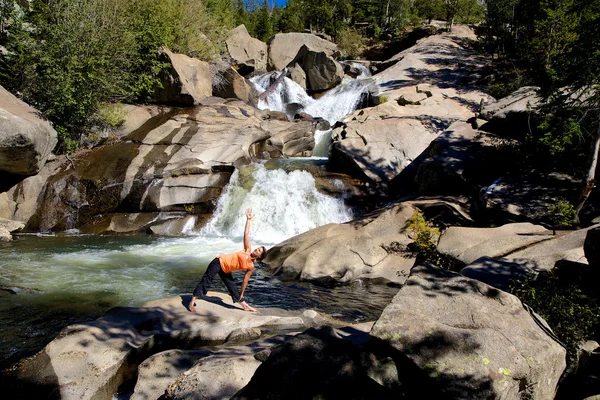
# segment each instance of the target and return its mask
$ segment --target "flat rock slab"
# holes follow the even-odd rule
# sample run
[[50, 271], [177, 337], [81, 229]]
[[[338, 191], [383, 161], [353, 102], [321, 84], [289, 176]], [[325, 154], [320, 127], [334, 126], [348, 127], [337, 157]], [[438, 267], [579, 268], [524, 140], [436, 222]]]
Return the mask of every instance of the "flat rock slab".
[[516, 281], [520, 281], [536, 275], [539, 271], [531, 263], [523, 262], [510, 261], [504, 258], [494, 258], [485, 256], [476, 260], [461, 270], [460, 274], [477, 280], [504, 291], [509, 291], [510, 287]]
[[180, 296], [151, 302], [137, 308], [122, 307], [114, 308], [97, 320], [67, 327], [37, 355], [23, 361], [15, 372], [21, 380], [29, 382], [33, 389], [42, 386], [59, 394], [61, 399], [111, 399], [121, 383], [133, 377], [138, 364], [157, 351], [173, 348], [197, 348], [201, 346], [220, 344], [230, 340], [260, 335], [262, 329], [300, 329], [316, 324], [317, 313], [299, 313], [295, 317], [282, 309], [276, 316], [263, 309], [260, 313], [244, 312], [238, 305], [231, 304], [229, 297], [219, 293], [209, 292], [209, 301], [198, 300], [196, 313], [190, 313], [185, 306], [190, 301], [190, 296]]
[[550, 240], [538, 243], [535, 245], [512, 253], [507, 256], [508, 261], [524, 263], [522, 262], [527, 262], [534, 267], [541, 270], [552, 270], [558, 261], [563, 260], [586, 263], [584, 248], [586, 236], [590, 230], [597, 228], [600, 225], [594, 225], [590, 227], [574, 231], [559, 231], [556, 236], [552, 236]]
[[471, 263], [477, 259], [484, 256], [495, 257], [501, 257], [538, 242], [554, 238], [549, 231], [542, 226], [529, 223], [513, 223], [494, 228], [449, 227], [441, 236], [437, 247], [440, 252], [454, 257], [467, 264]]
[[549, 336], [544, 320], [534, 320], [534, 315], [525, 310], [519, 298], [472, 279], [428, 265], [414, 267], [409, 278], [372, 328], [371, 335], [397, 351], [397, 355], [392, 355], [398, 366], [399, 374], [407, 384], [406, 391], [420, 394], [414, 398], [490, 399], [552, 399], [560, 377], [566, 365], [566, 350]]

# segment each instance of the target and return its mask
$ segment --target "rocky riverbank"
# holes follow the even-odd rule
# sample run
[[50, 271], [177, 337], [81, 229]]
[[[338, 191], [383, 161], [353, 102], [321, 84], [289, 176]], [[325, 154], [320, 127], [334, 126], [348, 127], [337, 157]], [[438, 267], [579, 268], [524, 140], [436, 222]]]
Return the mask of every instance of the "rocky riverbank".
[[[139, 308], [115, 308], [98, 320], [67, 327], [41, 352], [3, 373], [5, 386], [18, 396], [108, 399], [119, 391], [135, 398], [233, 398], [237, 399], [292, 398], [448, 398], [553, 399], [566, 367], [566, 351], [546, 322], [507, 290], [514, 280], [537, 276], [567, 262], [573, 277], [591, 269], [590, 276], [598, 277], [598, 222], [592, 197], [587, 228], [553, 234], [544, 211], [558, 199], [573, 197], [579, 181], [561, 174], [545, 174], [510, 163], [511, 144], [527, 133], [527, 117], [539, 102], [534, 88], [526, 88], [498, 102], [477, 87], [486, 61], [469, 45], [475, 38], [471, 28], [456, 25], [452, 33], [439, 32], [390, 58], [368, 84], [370, 101], [335, 125], [327, 173], [322, 174], [320, 189], [356, 204], [364, 200], [366, 213], [345, 224], [327, 224], [272, 246], [264, 263], [280, 279], [305, 280], [323, 284], [349, 283], [361, 278], [393, 283], [402, 287], [377, 320], [352, 326], [310, 310], [295, 312], [262, 308], [258, 314], [246, 313], [223, 296], [211, 292], [211, 301], [199, 301], [197, 314], [186, 311], [187, 296], [154, 301]], [[279, 34], [268, 45], [249, 37], [245, 29], [237, 28], [226, 45], [237, 66], [228, 75], [228, 99], [211, 97], [206, 90], [186, 88], [191, 79], [172, 80], [181, 83], [160, 98], [171, 106], [131, 106], [123, 128], [98, 147], [48, 161], [27, 178], [0, 195], [0, 217], [22, 223], [3, 230], [56, 231], [72, 229], [95, 234], [139, 232], [180, 235], [184, 225], [203, 226], [236, 168], [254, 161], [312, 155], [315, 131], [325, 128], [323, 119], [297, 112], [291, 120], [286, 113], [256, 109], [261, 100], [246, 77], [266, 67], [277, 69], [314, 94], [338, 85], [345, 74], [333, 44], [305, 34]], [[424, 261], [409, 247], [417, 238], [413, 216], [424, 215], [442, 229], [431, 239], [436, 252], [453, 260], [456, 271], [448, 271]], [[185, 59], [166, 51], [173, 64], [173, 73], [181, 76]], [[275, 92], [284, 80], [281, 72], [266, 91]], [[599, 346], [590, 344], [589, 359], [597, 360]], [[334, 172], [343, 185], [326, 183]]]

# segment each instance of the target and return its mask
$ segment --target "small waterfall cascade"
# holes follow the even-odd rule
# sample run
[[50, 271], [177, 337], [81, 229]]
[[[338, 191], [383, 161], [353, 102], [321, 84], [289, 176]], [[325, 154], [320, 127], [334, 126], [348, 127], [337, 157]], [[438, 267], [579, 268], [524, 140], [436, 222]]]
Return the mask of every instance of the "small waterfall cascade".
[[[284, 76], [285, 71], [265, 74], [251, 78], [250, 81], [259, 95], [258, 108], [263, 110], [268, 109], [283, 112], [291, 119], [300, 111], [305, 112], [311, 116], [325, 119], [332, 125], [356, 109], [368, 87], [372, 82], [368, 68], [359, 63], [351, 63], [354, 67], [362, 71], [357, 79], [344, 78], [341, 84], [330, 90], [318, 99], [309, 96], [301, 86], [292, 80]], [[329, 147], [331, 143], [331, 130], [315, 132], [315, 148], [312, 157], [327, 157]]]
[[329, 223], [341, 223], [349, 221], [353, 215], [345, 206], [343, 200], [324, 195], [317, 190], [313, 176], [309, 172], [298, 170], [289, 172], [279, 169], [269, 170], [261, 163], [235, 170], [228, 185], [219, 200], [213, 217], [199, 233], [203, 236], [241, 238], [246, 220], [245, 210], [250, 207], [256, 216], [252, 221], [252, 233], [253, 243], [269, 245], [281, 242], [291, 237]]
[[[279, 76], [272, 73], [253, 77], [250, 81], [259, 95], [258, 108], [284, 112], [291, 118], [299, 111], [303, 111], [314, 117], [320, 117], [333, 124], [348, 114], [355, 110], [371, 81], [370, 79], [344, 79], [341, 84], [327, 92], [322, 97], [315, 99], [308, 95], [302, 87], [291, 79], [280, 75], [286, 72], [281, 72]], [[275, 84], [271, 82], [276, 77]]]
[[351, 62], [351, 66], [361, 71], [361, 74], [356, 77], [356, 79], [362, 79], [366, 78], [371, 77], [371, 74], [369, 69], [364, 65], [360, 63], [356, 62]]

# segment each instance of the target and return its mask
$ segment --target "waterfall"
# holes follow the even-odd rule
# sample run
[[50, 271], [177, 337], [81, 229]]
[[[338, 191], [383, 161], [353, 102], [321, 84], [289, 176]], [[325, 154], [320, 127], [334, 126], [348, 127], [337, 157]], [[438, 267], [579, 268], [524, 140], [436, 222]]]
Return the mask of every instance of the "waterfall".
[[341, 84], [318, 99], [313, 98], [297, 83], [286, 77], [274, 83], [275, 87], [271, 87], [274, 74], [270, 73], [251, 78], [250, 81], [260, 95], [257, 108], [285, 112], [291, 120], [298, 111], [303, 111], [314, 117], [320, 117], [333, 124], [356, 109], [357, 106], [371, 81], [370, 79], [344, 79]]
[[251, 208], [256, 216], [251, 225], [253, 243], [270, 244], [278, 243], [291, 237], [329, 223], [342, 223], [352, 219], [352, 214], [345, 206], [342, 200], [327, 196], [317, 191], [314, 178], [309, 172], [298, 170], [287, 172], [281, 169], [267, 170], [263, 164], [254, 164], [235, 171], [232, 176], [230, 182], [219, 199], [215, 213], [207, 225], [200, 231], [200, 235], [236, 238], [242, 237], [246, 219], [244, 210]]

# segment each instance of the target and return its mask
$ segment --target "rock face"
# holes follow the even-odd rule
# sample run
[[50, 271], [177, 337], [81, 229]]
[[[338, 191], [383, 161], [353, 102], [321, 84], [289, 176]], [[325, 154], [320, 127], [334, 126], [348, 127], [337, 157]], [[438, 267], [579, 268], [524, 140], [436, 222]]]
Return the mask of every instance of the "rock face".
[[349, 282], [358, 278], [383, 278], [395, 282], [403, 282], [414, 263], [414, 258], [395, 250], [403, 247], [412, 241], [405, 230], [407, 220], [417, 211], [413, 206], [398, 204], [345, 224], [328, 224], [289, 239], [269, 249], [264, 261], [270, 270], [286, 279], [296, 279], [329, 282], [330, 281]]
[[238, 66], [242, 75], [246, 75], [254, 71], [259, 71], [266, 70], [267, 66], [267, 57], [268, 51], [267, 44], [257, 39], [251, 37], [246, 29], [245, 25], [240, 25], [231, 31], [226, 41], [227, 50], [233, 60]]
[[[37, 174], [45, 163], [57, 143], [57, 134], [48, 122], [40, 118], [36, 110], [17, 98], [0, 86], [0, 172], [24, 177]], [[0, 184], [0, 189], [5, 185]]]
[[[196, 215], [212, 211], [221, 192], [236, 167], [247, 164], [256, 159], [286, 156], [310, 155], [314, 146], [314, 125], [312, 121], [278, 121], [271, 118], [271, 113], [257, 110], [244, 102], [216, 99], [213, 105], [186, 109], [158, 109], [160, 112], [142, 113], [150, 119], [130, 124], [131, 132], [121, 132], [122, 139], [73, 156], [69, 161], [63, 157], [47, 165], [38, 175], [29, 178], [0, 196], [0, 217], [24, 222], [28, 231], [62, 230], [85, 227], [89, 233], [102, 233], [101, 227], [105, 227], [107, 232], [124, 232], [129, 223], [129, 231], [143, 231], [169, 220], [185, 218], [187, 214]], [[130, 214], [112, 218], [112, 213]]]
[[375, 324], [370, 335], [388, 344], [398, 352], [394, 360], [405, 360], [404, 378], [410, 381], [409, 373], [423, 398], [436, 398], [553, 399], [559, 379], [566, 365], [566, 351], [548, 335], [549, 330], [543, 320], [534, 320], [535, 316], [527, 312], [516, 297], [471, 279], [430, 266], [420, 266], [413, 269], [409, 278]]
[[203, 98], [212, 96], [212, 86], [209, 67], [208, 63], [187, 56], [183, 54], [176, 54], [165, 48], [164, 47], [161, 51], [166, 61], [170, 63], [171, 67], [163, 73], [162, 80], [162, 88], [158, 88], [154, 94], [154, 100], [159, 103], [181, 106], [188, 106], [197, 105]]
[[531, 124], [530, 117], [536, 113], [536, 108], [541, 104], [541, 98], [537, 94], [539, 87], [522, 87], [510, 95], [496, 102], [484, 106], [480, 113], [480, 117], [488, 121], [480, 129], [505, 136], [520, 137], [525, 133], [529, 132]]
[[322, 39], [315, 35], [306, 33], [278, 33], [271, 38], [268, 43], [268, 65], [270, 70], [274, 70], [281, 71], [296, 57], [301, 47], [305, 45], [312, 50], [318, 52], [325, 52], [326, 55], [336, 57], [339, 53], [335, 44], [329, 41]]

